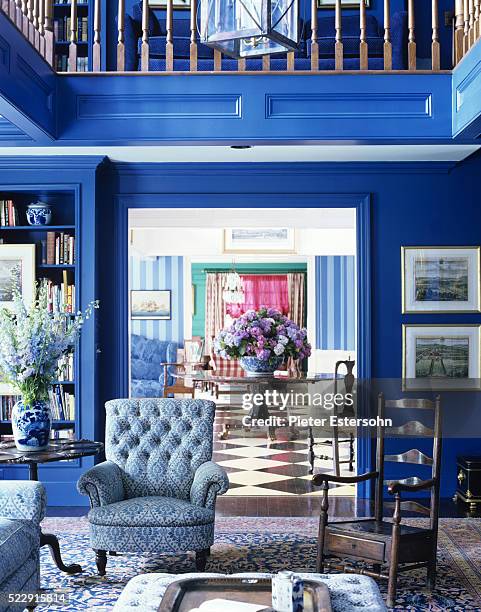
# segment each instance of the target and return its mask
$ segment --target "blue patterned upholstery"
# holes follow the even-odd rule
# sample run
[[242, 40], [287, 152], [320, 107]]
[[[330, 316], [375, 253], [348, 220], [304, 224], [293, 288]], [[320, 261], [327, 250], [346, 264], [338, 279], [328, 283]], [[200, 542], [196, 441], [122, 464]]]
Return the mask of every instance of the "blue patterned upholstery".
[[90, 497], [91, 509], [89, 513], [91, 544], [94, 549], [128, 552], [166, 552], [173, 553], [204, 550], [212, 545], [214, 536], [215, 502], [217, 495], [228, 491], [228, 479], [224, 470], [211, 461], [215, 403], [202, 400], [151, 399], [110, 400], [106, 405], [106, 462], [96, 465], [81, 477], [77, 489]]
[[[301, 574], [305, 579], [318, 580], [326, 584], [329, 589], [333, 612], [351, 612], [355, 611], [378, 612], [386, 612], [386, 608], [378, 587], [374, 580], [367, 576], [348, 574], [307, 574]], [[179, 579], [178, 575], [159, 573], [150, 573], [137, 576], [129, 581], [113, 608], [113, 612], [156, 612], [168, 585]], [[250, 573], [241, 573], [233, 576], [251, 578], [270, 577], [270, 574]], [[199, 574], [182, 574], [181, 579], [199, 577]], [[222, 574], [206, 573], [201, 577], [222, 577]]]
[[[41, 483], [28, 481], [1, 481], [0, 486], [0, 592], [28, 592], [37, 590], [40, 585], [39, 560], [40, 532], [40, 522], [45, 515], [46, 499], [45, 491]], [[12, 610], [23, 610], [24, 606], [20, 605], [4, 605], [0, 604], [0, 612], [6, 612]]]
[[[175, 342], [150, 339], [141, 335], [131, 334], [131, 397], [162, 397], [164, 386], [164, 373], [162, 363], [175, 363], [177, 360], [177, 350], [178, 346]], [[174, 384], [174, 380], [172, 376], [168, 376], [168, 385]], [[135, 70], [135, 66], [130, 68]]]

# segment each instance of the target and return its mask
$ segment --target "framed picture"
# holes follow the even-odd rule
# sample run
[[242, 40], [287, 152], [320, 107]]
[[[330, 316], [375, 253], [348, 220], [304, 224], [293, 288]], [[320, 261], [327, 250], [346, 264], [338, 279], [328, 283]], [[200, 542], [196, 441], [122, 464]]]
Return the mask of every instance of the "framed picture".
[[[335, 0], [317, 0], [317, 7], [321, 9], [335, 9]], [[360, 0], [341, 0], [341, 6], [344, 8], [358, 8], [360, 4]], [[369, 8], [371, 3], [370, 0], [364, 0], [365, 6]]]
[[464, 313], [481, 311], [480, 284], [480, 247], [402, 247], [401, 252], [402, 280], [402, 313]]
[[234, 228], [224, 229], [224, 253], [254, 253], [258, 252], [267, 253], [295, 253], [295, 230], [291, 228], [274, 228]]
[[140, 320], [148, 319], [163, 320], [171, 320], [171, 290], [131, 290], [131, 319]]
[[480, 390], [481, 368], [480, 361], [481, 325], [447, 325], [443, 324], [426, 326], [406, 324], [403, 328], [403, 389], [411, 390]]
[[[190, 0], [173, 0], [173, 9], [176, 10], [181, 9], [185, 9], [190, 10], [191, 5]], [[148, 0], [149, 7], [157, 9], [167, 9], [167, 0]]]
[[35, 283], [35, 244], [0, 244], [0, 308], [13, 309], [13, 291], [14, 283], [18, 284], [24, 302], [27, 307], [30, 305], [34, 297]]

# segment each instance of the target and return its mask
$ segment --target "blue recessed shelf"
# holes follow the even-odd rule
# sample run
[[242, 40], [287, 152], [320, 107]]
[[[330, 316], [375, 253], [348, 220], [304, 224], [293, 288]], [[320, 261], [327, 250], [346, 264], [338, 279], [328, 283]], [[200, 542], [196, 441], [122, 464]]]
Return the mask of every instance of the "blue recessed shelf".
[[1, 226], [0, 231], [26, 231], [39, 232], [56, 231], [71, 230], [75, 230], [75, 225], [60, 225], [52, 226], [54, 225], [46, 226], [28, 226]]

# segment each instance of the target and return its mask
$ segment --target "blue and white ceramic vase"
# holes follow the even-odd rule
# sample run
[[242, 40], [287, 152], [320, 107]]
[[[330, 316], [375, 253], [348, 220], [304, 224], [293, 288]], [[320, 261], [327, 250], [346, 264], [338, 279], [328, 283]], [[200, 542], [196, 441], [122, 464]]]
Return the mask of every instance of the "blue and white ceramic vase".
[[260, 376], [273, 375], [274, 371], [279, 368], [283, 361], [283, 357], [278, 357], [274, 360], [263, 360], [256, 357], [248, 356], [240, 357], [240, 364], [248, 376]]
[[21, 451], [28, 452], [38, 451], [47, 447], [49, 442], [51, 426], [51, 418], [50, 405], [48, 401], [37, 400], [30, 404], [26, 404], [21, 400], [14, 405], [12, 412], [12, 428], [16, 447]]
[[51, 207], [47, 204], [40, 202], [28, 204], [26, 213], [28, 224], [34, 226], [49, 225], [51, 221], [52, 215], [52, 211]]

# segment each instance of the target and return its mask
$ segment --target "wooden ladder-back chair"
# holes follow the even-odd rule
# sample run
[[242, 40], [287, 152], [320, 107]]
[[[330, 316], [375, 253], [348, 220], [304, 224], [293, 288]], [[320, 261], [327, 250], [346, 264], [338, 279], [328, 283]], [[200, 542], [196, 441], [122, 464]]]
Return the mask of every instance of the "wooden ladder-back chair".
[[[428, 411], [432, 412], [433, 429], [418, 420], [410, 420], [401, 425], [388, 428], [389, 435], [396, 438], [425, 437], [433, 440], [433, 455], [429, 457], [421, 451], [413, 448], [399, 454], [384, 455], [385, 427], [380, 423], [377, 433], [376, 471], [354, 476], [338, 476], [326, 474], [316, 474], [313, 478], [313, 483], [322, 488], [322, 495], [318, 542], [317, 571], [322, 573], [325, 566], [388, 580], [388, 594], [387, 603], [390, 608], [395, 605], [398, 572], [427, 567], [427, 583], [430, 590], [435, 587], [439, 508], [440, 472], [442, 439], [441, 434], [441, 404], [439, 396], [434, 402], [426, 399], [413, 399], [385, 400], [381, 393], [378, 402], [378, 413], [380, 420], [385, 419], [385, 409], [393, 410]], [[348, 484], [363, 482], [370, 480], [375, 480], [375, 517], [328, 523], [328, 493], [329, 483]], [[384, 462], [407, 463], [431, 467], [431, 476], [426, 479], [411, 477], [398, 480], [384, 480]], [[402, 523], [401, 510], [419, 513], [429, 518], [429, 525], [425, 527], [412, 527]], [[384, 499], [384, 485], [394, 498], [394, 510], [392, 523], [383, 519]], [[416, 501], [401, 499], [401, 493], [411, 494], [430, 490], [430, 504], [429, 508]], [[326, 561], [329, 557], [348, 558], [372, 565], [372, 569], [352, 567]]]

